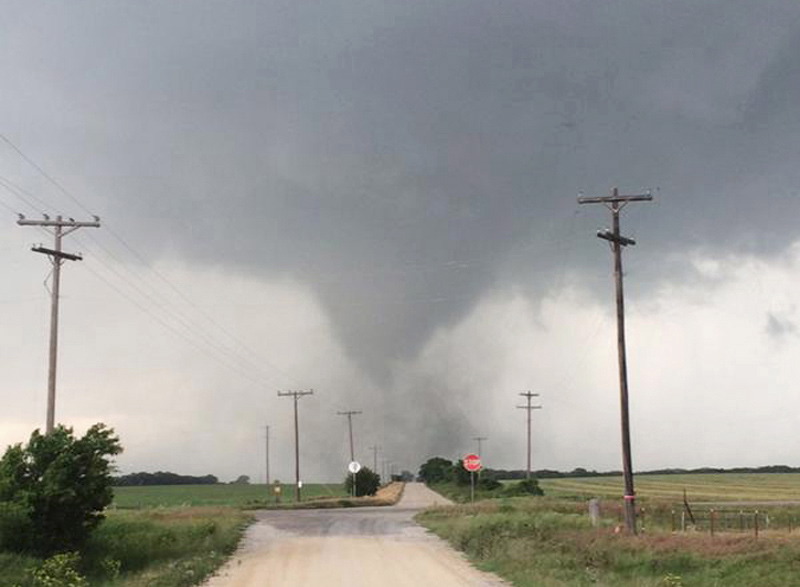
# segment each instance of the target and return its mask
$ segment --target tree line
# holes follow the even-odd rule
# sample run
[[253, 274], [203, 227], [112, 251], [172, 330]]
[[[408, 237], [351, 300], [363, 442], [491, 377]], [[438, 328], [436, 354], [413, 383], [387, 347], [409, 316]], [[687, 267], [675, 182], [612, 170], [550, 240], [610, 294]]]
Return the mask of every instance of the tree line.
[[220, 483], [218, 478], [213, 475], [196, 476], [186, 475], [181, 475], [170, 472], [158, 471], [154, 473], [140, 472], [114, 477], [111, 484], [118, 487], [127, 486], [175, 485], [211, 485]]
[[[770, 465], [757, 467], [736, 467], [728, 468], [704, 467], [688, 469], [682, 468], [668, 468], [643, 471], [637, 471], [636, 475], [675, 475], [698, 474], [714, 474], [731, 473], [735, 474], [756, 473], [760, 474], [777, 473], [800, 473], [800, 467], [793, 467], [785, 465]], [[547, 469], [531, 471], [532, 476], [538, 479], [547, 479], [589, 477], [606, 477], [621, 476], [622, 472], [617, 470], [606, 471], [589, 470], [579, 467], [567, 472]], [[527, 476], [525, 470], [488, 469], [497, 479], [523, 479]]]

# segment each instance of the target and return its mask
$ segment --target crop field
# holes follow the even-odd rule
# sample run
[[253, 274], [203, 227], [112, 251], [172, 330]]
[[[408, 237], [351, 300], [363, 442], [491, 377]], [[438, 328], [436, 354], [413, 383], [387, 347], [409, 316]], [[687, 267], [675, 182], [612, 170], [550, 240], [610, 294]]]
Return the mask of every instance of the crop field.
[[[689, 502], [800, 502], [800, 473], [770, 473], [766, 474], [754, 473], [721, 473], [716, 474], [644, 475], [635, 476], [634, 481], [637, 497], [662, 501], [682, 501], [685, 488]], [[546, 495], [567, 497], [571, 496], [609, 498], [620, 498], [623, 493], [623, 481], [621, 477], [566, 478], [560, 479], [540, 479], [539, 483]]]
[[[204, 506], [256, 507], [276, 503], [272, 485], [256, 484], [217, 484], [215, 485], [187, 485], [115, 487], [113, 507], [121, 509], [133, 509], [159, 507]], [[341, 483], [304, 485], [302, 489], [302, 501], [323, 497], [342, 497], [346, 495]], [[294, 485], [283, 485], [281, 496], [281, 503], [294, 503]]]

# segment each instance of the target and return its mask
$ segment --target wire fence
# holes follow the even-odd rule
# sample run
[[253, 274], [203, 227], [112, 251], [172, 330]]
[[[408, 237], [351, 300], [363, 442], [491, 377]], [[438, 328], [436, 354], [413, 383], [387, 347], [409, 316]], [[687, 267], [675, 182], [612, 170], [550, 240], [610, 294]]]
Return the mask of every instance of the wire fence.
[[[642, 532], [704, 533], [712, 535], [724, 533], [734, 533], [751, 535], [757, 537], [765, 532], [778, 533], [793, 533], [800, 530], [800, 504], [788, 504], [776, 503], [752, 505], [709, 507], [694, 507], [690, 505], [678, 504], [671, 506], [664, 504], [645, 505], [637, 507], [637, 529]], [[621, 527], [624, 525], [624, 512], [621, 506], [605, 502], [602, 508], [602, 519], [615, 522]], [[589, 505], [590, 518], [598, 518], [597, 506]]]

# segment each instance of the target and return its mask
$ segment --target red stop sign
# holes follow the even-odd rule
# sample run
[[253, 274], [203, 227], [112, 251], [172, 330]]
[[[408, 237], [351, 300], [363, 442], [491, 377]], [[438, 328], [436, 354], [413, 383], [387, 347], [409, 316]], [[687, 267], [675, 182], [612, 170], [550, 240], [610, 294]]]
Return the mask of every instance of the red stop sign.
[[475, 454], [469, 454], [463, 457], [463, 466], [467, 471], [471, 472], [475, 472], [479, 471], [482, 467], [480, 457]]

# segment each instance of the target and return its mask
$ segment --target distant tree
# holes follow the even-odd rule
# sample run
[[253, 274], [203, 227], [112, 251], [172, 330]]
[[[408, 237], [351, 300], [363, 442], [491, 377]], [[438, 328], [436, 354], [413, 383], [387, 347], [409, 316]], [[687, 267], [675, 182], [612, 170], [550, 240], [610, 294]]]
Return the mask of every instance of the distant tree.
[[452, 461], [439, 457], [434, 457], [429, 459], [420, 467], [419, 476], [425, 483], [433, 483], [449, 481], [453, 480], [454, 470]]
[[[355, 476], [356, 490], [356, 495], [361, 496], [374, 495], [380, 487], [380, 476], [367, 467], [362, 467]], [[353, 475], [348, 473], [344, 484], [346, 492], [350, 495], [353, 491]]]
[[[37, 430], [33, 432], [26, 447], [20, 444], [9, 447], [0, 461], [0, 543], [15, 550], [30, 551], [45, 555], [79, 548], [104, 517], [103, 510], [111, 503], [113, 496], [111, 485], [112, 457], [123, 451], [118, 438], [111, 429], [102, 424], [96, 424], [81, 438], [76, 438], [71, 428], [59, 426], [50, 434], [44, 435]], [[8, 536], [9, 526], [16, 529], [17, 535]]]
[[231, 484], [238, 485], [246, 485], [250, 484], [250, 477], [247, 475], [240, 475], [237, 479], [231, 482]]
[[406, 482], [411, 482], [415, 479], [413, 473], [407, 470], [403, 470], [401, 473], [400, 478], [401, 476], [401, 481]]

